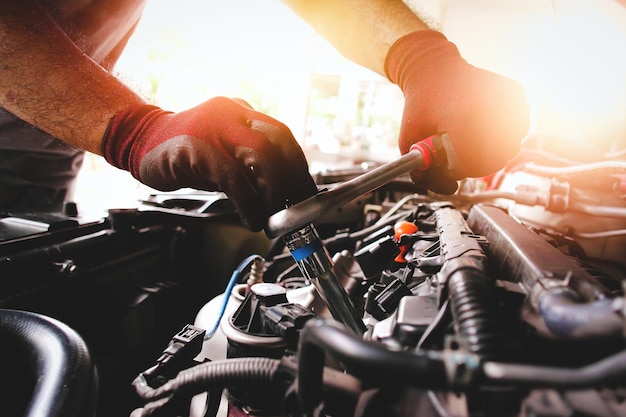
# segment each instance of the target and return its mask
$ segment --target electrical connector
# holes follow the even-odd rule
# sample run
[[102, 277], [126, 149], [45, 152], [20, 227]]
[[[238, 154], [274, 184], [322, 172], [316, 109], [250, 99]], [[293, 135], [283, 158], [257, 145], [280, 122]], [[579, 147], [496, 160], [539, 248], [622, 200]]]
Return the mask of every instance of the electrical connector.
[[205, 330], [195, 326], [188, 324], [179, 332], [173, 336], [168, 345], [157, 360], [155, 365], [141, 374], [149, 386], [153, 388], [157, 388], [177, 375], [181, 370], [186, 369], [196, 364], [194, 358], [201, 352], [204, 336], [206, 332]]

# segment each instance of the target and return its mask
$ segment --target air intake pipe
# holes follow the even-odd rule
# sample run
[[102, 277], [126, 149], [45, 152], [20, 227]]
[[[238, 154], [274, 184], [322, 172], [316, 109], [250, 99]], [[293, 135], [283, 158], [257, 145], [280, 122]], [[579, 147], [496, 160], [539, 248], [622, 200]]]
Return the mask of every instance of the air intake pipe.
[[521, 285], [526, 292], [530, 303], [542, 324], [534, 326], [548, 337], [566, 340], [596, 340], [600, 338], [622, 338], [626, 328], [622, 312], [624, 299], [612, 297], [610, 291], [583, 268], [572, 258], [567, 256], [502, 210], [491, 206], [475, 205], [469, 213], [468, 223], [473, 230], [489, 239], [489, 262], [494, 274]]

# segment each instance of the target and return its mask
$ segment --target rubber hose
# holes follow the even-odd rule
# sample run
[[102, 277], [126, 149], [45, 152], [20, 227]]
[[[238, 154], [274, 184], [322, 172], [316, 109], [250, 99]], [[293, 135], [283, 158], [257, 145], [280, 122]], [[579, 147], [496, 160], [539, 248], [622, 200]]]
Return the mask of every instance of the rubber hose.
[[573, 291], [563, 288], [555, 288], [541, 292], [538, 298], [538, 304], [539, 312], [550, 332], [560, 338], [584, 340], [621, 339], [623, 335], [625, 323], [624, 319], [614, 307], [614, 299], [602, 299], [589, 302], [582, 301]]
[[526, 387], [547, 387], [557, 389], [582, 389], [596, 387], [609, 386], [613, 384], [622, 385], [626, 374], [626, 351], [622, 351], [606, 358], [580, 368], [562, 368], [521, 364], [486, 362], [482, 365], [483, 374], [488, 382], [500, 385], [512, 385]]
[[498, 355], [501, 346], [497, 323], [497, 315], [494, 311], [493, 287], [490, 280], [486, 278], [482, 272], [471, 269], [459, 269], [450, 275], [448, 283], [449, 298], [454, 321], [457, 327], [457, 331], [462, 337], [466, 344], [465, 348], [484, 359], [489, 359]]
[[[0, 309], [0, 338], [3, 342], [3, 361], [10, 361], [23, 358], [27, 365], [17, 371], [21, 375], [3, 375], [6, 381], [27, 379], [32, 382], [32, 394], [25, 408], [24, 417], [73, 417], [94, 416], [95, 412], [98, 383], [96, 369], [87, 346], [83, 339], [72, 329], [60, 321], [40, 314], [18, 310]], [[7, 356], [9, 352], [16, 354]]]
[[420, 352], [392, 351], [382, 344], [361, 339], [338, 322], [322, 320], [310, 320], [301, 331], [298, 364], [298, 394], [301, 406], [305, 412], [313, 410], [322, 400], [323, 382], [323, 370], [326, 354], [342, 363], [350, 374], [363, 380], [369, 386], [383, 386], [389, 384], [406, 384], [416, 387], [437, 389], [448, 386], [444, 363], [439, 353], [424, 351]]

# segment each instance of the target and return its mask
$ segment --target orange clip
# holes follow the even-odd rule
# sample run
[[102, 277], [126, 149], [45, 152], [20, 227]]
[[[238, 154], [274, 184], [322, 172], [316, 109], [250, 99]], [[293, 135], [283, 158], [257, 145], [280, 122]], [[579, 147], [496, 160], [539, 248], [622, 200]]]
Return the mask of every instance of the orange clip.
[[[399, 221], [394, 226], [394, 234], [396, 242], [399, 242], [402, 235], [410, 234], [414, 234], [418, 231], [418, 227], [414, 223], [407, 221]], [[404, 245], [399, 245], [400, 252], [393, 261], [400, 263], [405, 263], [407, 262], [404, 257], [410, 245], [406, 244]]]

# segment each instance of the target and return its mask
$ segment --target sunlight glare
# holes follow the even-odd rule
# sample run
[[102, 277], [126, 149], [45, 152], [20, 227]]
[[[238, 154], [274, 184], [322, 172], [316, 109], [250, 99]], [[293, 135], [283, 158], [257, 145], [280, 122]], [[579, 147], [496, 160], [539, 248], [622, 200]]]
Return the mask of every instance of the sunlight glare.
[[558, 9], [559, 13], [552, 21], [542, 25], [536, 25], [530, 33], [535, 50], [532, 75], [524, 81], [531, 104], [540, 116], [538, 129], [589, 139], [589, 135], [595, 133], [593, 140], [603, 140], [598, 133], [611, 130], [617, 124], [623, 123], [626, 100], [626, 21], [624, 10], [615, 2], [615, 8], [605, 2], [570, 2], [578, 7], [565, 7]]

